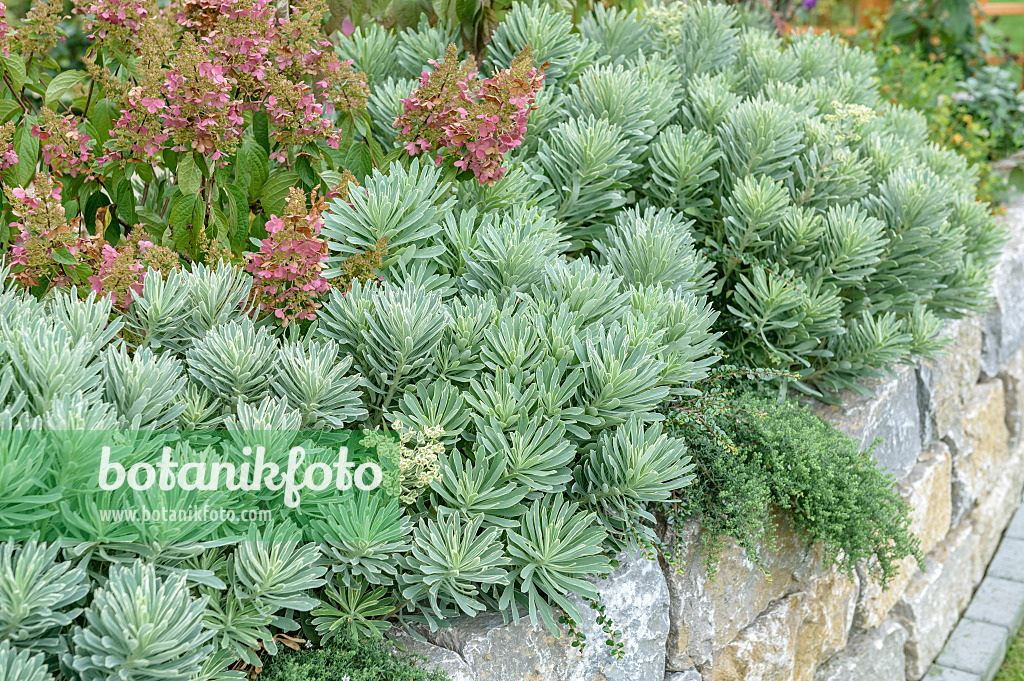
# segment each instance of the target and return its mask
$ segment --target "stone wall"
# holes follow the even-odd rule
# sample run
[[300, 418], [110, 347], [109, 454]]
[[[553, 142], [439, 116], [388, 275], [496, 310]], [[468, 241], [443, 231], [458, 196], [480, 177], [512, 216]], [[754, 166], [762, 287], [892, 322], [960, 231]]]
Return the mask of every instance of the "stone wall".
[[624, 634], [625, 658], [617, 661], [605, 649], [595, 613], [580, 602], [588, 644], [581, 654], [566, 635], [556, 639], [542, 628], [504, 622], [498, 613], [454, 622], [452, 627], [427, 636], [430, 644], [406, 640], [407, 645], [446, 670], [455, 681], [917, 681], [924, 676], [967, 607], [1021, 498], [1024, 474], [1024, 203], [1009, 208], [1008, 223], [1015, 234], [998, 267], [994, 285], [995, 303], [987, 316], [951, 322], [946, 330], [953, 338], [946, 355], [933, 362], [900, 367], [893, 378], [871, 385], [875, 397], [848, 396], [841, 407], [815, 404], [815, 411], [866, 445], [881, 437], [875, 458], [900, 481], [901, 492], [912, 508], [912, 526], [926, 555], [924, 572], [909, 558], [894, 583], [885, 591], [863, 569], [850, 577], [822, 565], [820, 548], [804, 544], [781, 515], [779, 549], [761, 554], [771, 576], [770, 580], [734, 546], [722, 554], [715, 579], [707, 579], [700, 550], [700, 527], [687, 525], [673, 539], [684, 543], [686, 562], [682, 573], [646, 558], [622, 556], [620, 567], [597, 585], [609, 615]]

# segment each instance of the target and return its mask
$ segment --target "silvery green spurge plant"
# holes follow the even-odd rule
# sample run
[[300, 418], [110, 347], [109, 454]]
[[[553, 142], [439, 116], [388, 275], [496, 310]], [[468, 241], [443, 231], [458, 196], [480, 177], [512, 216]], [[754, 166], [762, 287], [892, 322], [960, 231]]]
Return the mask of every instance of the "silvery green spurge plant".
[[[610, 573], [615, 553], [629, 545], [654, 543], [652, 508], [690, 481], [686, 444], [661, 432], [659, 404], [684, 393], [713, 366], [714, 312], [705, 298], [708, 268], [696, 254], [684, 222], [663, 211], [625, 213], [622, 224], [656, 232], [680, 262], [660, 261], [629, 279], [585, 256], [566, 258], [569, 244], [549, 210], [534, 206], [482, 212], [472, 205], [454, 217], [449, 200], [443, 225], [436, 214], [424, 222], [431, 236], [419, 243], [410, 229], [409, 250], [437, 252], [437, 260], [397, 257], [383, 272], [400, 274], [401, 281], [354, 282], [349, 292], [335, 291], [302, 335], [274, 333], [272, 326], [253, 322], [229, 264], [149, 276], [125, 315], [114, 314], [109, 299], [57, 289], [42, 301], [14, 286], [0, 294], [4, 420], [16, 427], [0, 434], [5, 530], [68, 542], [60, 553], [56, 544], [8, 544], [8, 554], [40, 553], [41, 568], [1, 590], [25, 601], [59, 579], [77, 578], [31, 630], [8, 639], [51, 655], [50, 665], [70, 677], [147, 676], [143, 670], [125, 670], [133, 656], [159, 656], [162, 676], [218, 679], [234, 663], [257, 666], [281, 647], [275, 635], [307, 626], [318, 637], [377, 636], [397, 620], [441, 628], [449, 618], [493, 609], [559, 630], [559, 611], [579, 621], [575, 597], [597, 598], [591, 578]], [[384, 438], [377, 447], [396, 475], [390, 503], [340, 498], [330, 491], [304, 498], [304, 513], [275, 518], [289, 528], [246, 528], [243, 539], [226, 544], [198, 525], [173, 530], [104, 520], [81, 487], [95, 474], [96, 453], [115, 427], [154, 435], [112, 443], [123, 463], [155, 455], [171, 428], [225, 428], [232, 439], [282, 453], [315, 428], [378, 428], [430, 435], [428, 443]], [[166, 608], [157, 631], [167, 645], [157, 653], [143, 636], [115, 634], [120, 623], [144, 616], [124, 594], [148, 589]], [[436, 172], [397, 164], [377, 181], [409, 187], [437, 185]], [[269, 507], [278, 494], [265, 490], [219, 495], [222, 508]], [[122, 487], [110, 494], [111, 507], [156, 507], [157, 495]], [[35, 434], [85, 428], [100, 435], [69, 438], [40, 453]], [[159, 499], [182, 509], [199, 503], [196, 492], [177, 490]], [[177, 458], [202, 461], [200, 445], [171, 441]], [[607, 251], [628, 247], [625, 236]], [[36, 622], [31, 612], [12, 621]], [[454, 257], [456, 239], [468, 246]], [[182, 638], [202, 645], [174, 646]]]
[[[46, 668], [69, 679], [234, 679], [300, 636], [325, 640], [376, 636], [399, 623], [442, 628], [450, 618], [494, 610], [560, 631], [559, 620], [577, 621], [621, 549], [656, 546], [655, 513], [693, 480], [686, 443], [661, 429], [665, 404], [698, 398], [723, 354], [730, 364], [773, 369], [800, 390], [828, 396], [937, 346], [941, 320], [984, 308], [989, 274], [1005, 235], [973, 194], [974, 178], [960, 158], [925, 141], [925, 123], [917, 113], [878, 104], [871, 57], [826, 36], [801, 36], [788, 45], [742, 23], [732, 7], [691, 3], [652, 7], [642, 13], [600, 9], [582, 19], [579, 28], [543, 3], [519, 3], [496, 29], [478, 77], [469, 63], [437, 62], [413, 82], [422, 56], [440, 59], [452, 30], [440, 25], [395, 36], [375, 27], [336, 38], [340, 52], [369, 74], [367, 113], [352, 120], [359, 142], [333, 158], [330, 205], [296, 190], [309, 159], [264, 178], [266, 162], [246, 166], [249, 192], [228, 190], [232, 224], [258, 201], [268, 234], [251, 245], [264, 255], [255, 269], [211, 257], [169, 267], [141, 241], [121, 241], [118, 298], [56, 285], [41, 298], [0, 271], [0, 538], [18, 537], [0, 552], [0, 614], [16, 628], [0, 630], [0, 656], [43, 653]], [[150, 459], [167, 443], [182, 461], [211, 456], [201, 438], [176, 439], [171, 430], [224, 434], [233, 442], [279, 452], [302, 443], [309, 461], [329, 461], [324, 435], [341, 428], [360, 430], [385, 471], [386, 498], [341, 497], [330, 490], [304, 490], [302, 511], [277, 507], [274, 523], [237, 526], [238, 537], [227, 542], [201, 525], [182, 527], [105, 520], [85, 490], [102, 443], [124, 464]], [[508, 149], [478, 148], [487, 172], [465, 170], [486, 126], [461, 135], [454, 91], [472, 93], [481, 112], [497, 91]], [[110, 507], [190, 506], [200, 500], [195, 489], [156, 494], [123, 487], [109, 494]], [[214, 495], [217, 505], [234, 510], [269, 507], [278, 496], [264, 489]], [[424, 112], [438, 72], [456, 84], [436, 104], [447, 118], [442, 130]], [[243, 116], [239, 154], [260, 160]], [[52, 188], [42, 192], [36, 222], [50, 215]], [[12, 662], [22, 676], [37, 668], [32, 656]], [[291, 273], [307, 284], [278, 289]], [[547, 65], [543, 80], [525, 58]], [[62, 445], [39, 450], [42, 434]], [[303, 253], [301, 267], [283, 254]]]
[[[383, 272], [385, 280], [397, 283], [412, 280], [440, 291], [491, 293], [503, 304], [511, 291], [535, 286], [548, 240], [527, 238], [514, 212], [534, 208], [551, 219], [570, 259], [581, 253], [633, 284], [676, 260], [674, 243], [661, 232], [661, 222], [683, 223], [711, 277], [723, 352], [736, 364], [778, 369], [785, 384], [830, 400], [842, 389], [863, 390], [860, 384], [912, 356], [935, 352], [942, 319], [978, 312], [988, 304], [987, 281], [1006, 234], [986, 207], [975, 200], [975, 177], [961, 158], [926, 141], [927, 125], [919, 113], [879, 103], [872, 56], [828, 36], [799, 36], [786, 44], [764, 31], [743, 27], [734, 8], [697, 3], [654, 6], [642, 13], [600, 9], [582, 19], [576, 33], [567, 19], [543, 5], [520, 3], [497, 29], [483, 67], [491, 72], [506, 66], [529, 43], [537, 61], [549, 62], [523, 144], [510, 154], [507, 178], [491, 187], [460, 186], [454, 207], [436, 199], [437, 215], [423, 223], [421, 210], [398, 222], [381, 213], [379, 225], [367, 230], [367, 213], [336, 202], [323, 231], [342, 254], [386, 232], [402, 236], [401, 252], [411, 238], [423, 254], [442, 244], [450, 254]], [[386, 130], [401, 104], [388, 87], [375, 93], [370, 113], [375, 129]], [[370, 199], [410, 187], [420, 171], [415, 167], [388, 175], [387, 190], [375, 174]], [[626, 217], [636, 211], [647, 217], [643, 227]]]

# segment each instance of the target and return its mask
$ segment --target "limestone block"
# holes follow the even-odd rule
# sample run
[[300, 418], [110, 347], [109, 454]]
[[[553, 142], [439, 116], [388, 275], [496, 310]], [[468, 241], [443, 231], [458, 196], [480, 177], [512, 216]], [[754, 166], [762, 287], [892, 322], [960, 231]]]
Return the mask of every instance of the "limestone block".
[[389, 639], [393, 642], [399, 644], [398, 650], [409, 654], [423, 657], [426, 661], [425, 667], [431, 670], [439, 669], [447, 674], [451, 681], [476, 681], [476, 677], [463, 659], [456, 653], [447, 649], [414, 639], [405, 632], [390, 635]]
[[1021, 444], [1024, 433], [1024, 350], [1017, 352], [999, 376], [1004, 383], [1005, 397], [1005, 418], [1008, 431], [1011, 449], [1016, 450]]
[[904, 628], [890, 618], [876, 628], [851, 635], [849, 644], [845, 650], [818, 669], [814, 677], [815, 681], [905, 681], [905, 660], [904, 645], [907, 639], [907, 633]]
[[826, 405], [816, 402], [811, 403], [816, 414], [834, 424], [837, 428], [866, 447], [870, 446], [878, 437], [882, 440], [874, 450], [874, 456], [878, 463], [898, 480], [902, 480], [912, 469], [921, 451], [922, 435], [916, 371], [911, 367], [903, 365], [895, 369], [895, 377], [887, 380], [866, 382], [865, 386], [875, 394], [871, 398], [848, 393], [842, 395], [843, 403], [839, 405]]
[[891, 612], [895, 618], [907, 631], [909, 636], [905, 647], [907, 680], [916, 681], [922, 677], [941, 650], [948, 635], [956, 624], [962, 611], [967, 607], [974, 584], [970, 578], [973, 551], [977, 540], [969, 523], [963, 523], [948, 534], [926, 557], [926, 571], [916, 574]]
[[970, 393], [980, 374], [981, 322], [977, 316], [948, 322], [945, 333], [950, 339], [950, 343], [937, 358], [920, 362], [918, 369], [919, 390], [923, 412], [923, 442], [944, 438], [958, 422]]
[[982, 370], [989, 377], [997, 376], [1024, 343], [1024, 204], [1016, 203], [1008, 206], [1006, 219], [1011, 228], [1011, 239], [1004, 250], [994, 274], [992, 288], [995, 299], [994, 305], [982, 320]]
[[857, 591], [856, 579], [851, 580], [834, 569], [811, 578], [804, 590], [793, 593], [774, 603], [722, 650], [711, 669], [702, 669], [704, 676], [712, 681], [775, 681], [782, 679], [789, 681], [811, 681], [818, 666], [845, 647], [852, 623]]
[[998, 380], [989, 380], [976, 385], [966, 406], [960, 425], [947, 439], [952, 456], [953, 523], [959, 523], [981, 496], [1003, 473], [1004, 464], [1010, 457], [1005, 419], [1005, 401], [1003, 383]]
[[794, 589], [793, 584], [809, 576], [820, 559], [820, 549], [809, 547], [795, 534], [790, 517], [786, 514], [776, 514], [775, 520], [778, 531], [777, 551], [761, 546], [758, 551], [759, 558], [769, 571], [771, 580], [733, 544], [721, 553], [714, 578], [708, 578], [699, 525], [691, 521], [672, 540], [682, 542], [684, 548], [685, 569], [681, 574], [671, 568], [666, 571], [672, 614], [668, 640], [667, 667], [668, 671], [683, 671], [693, 666], [704, 667], [713, 663], [715, 654], [758, 616], [773, 601]]
[[[922, 454], [921, 459], [900, 485], [900, 493], [910, 506], [911, 522], [910, 530], [921, 540], [921, 552], [928, 553], [950, 529], [951, 507], [951, 461], [948, 448], [943, 443], [936, 443]], [[916, 560], [911, 555], [902, 561], [898, 576], [893, 579], [886, 589], [882, 589], [881, 584], [864, 569], [860, 569], [861, 589], [855, 622], [859, 628], [872, 629], [880, 625], [919, 570]]]
[[683, 672], [668, 672], [665, 676], [665, 681], [702, 681], [702, 678], [700, 674], [695, 668], [692, 668]]
[[595, 620], [597, 613], [577, 600], [582, 615], [581, 630], [586, 636], [587, 644], [582, 652], [572, 646], [568, 634], [556, 639], [543, 625], [532, 626], [527, 617], [516, 624], [503, 622], [501, 613], [485, 612], [474, 618], [460, 618], [453, 621], [452, 626], [429, 635], [430, 642], [456, 652], [465, 662], [479, 681], [665, 681], [665, 646], [669, 625], [669, 601], [664, 576], [658, 563], [641, 558], [620, 557], [620, 566], [605, 580], [598, 580], [595, 584], [608, 615], [623, 635], [626, 656], [621, 661], [612, 657], [604, 644], [606, 637]]
[[1010, 522], [1015, 511], [1019, 506], [1024, 479], [1024, 458], [1019, 455], [1001, 466], [1001, 474], [993, 487], [981, 497], [969, 517], [976, 539], [972, 554], [972, 560], [970, 576], [973, 583], [977, 584], [984, 575], [998, 547], [1004, 530]]

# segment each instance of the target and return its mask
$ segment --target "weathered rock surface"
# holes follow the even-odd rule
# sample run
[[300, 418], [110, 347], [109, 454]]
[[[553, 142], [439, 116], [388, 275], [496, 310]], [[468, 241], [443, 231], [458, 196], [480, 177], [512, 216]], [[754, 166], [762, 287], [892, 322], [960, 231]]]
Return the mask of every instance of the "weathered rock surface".
[[915, 576], [892, 611], [894, 619], [906, 629], [909, 636], [905, 649], [907, 678], [914, 681], [921, 678], [940, 651], [947, 637], [956, 624], [961, 612], [967, 607], [974, 584], [970, 578], [973, 551], [977, 540], [969, 523], [964, 523], [954, 529], [926, 557], [926, 571]]
[[722, 650], [710, 669], [702, 669], [705, 678], [714, 681], [775, 681], [781, 679], [788, 681], [811, 681], [818, 665], [845, 647], [852, 623], [857, 591], [856, 579], [850, 580], [834, 569], [809, 579], [804, 590], [793, 593], [774, 603]]
[[970, 577], [974, 583], [980, 582], [999, 545], [1004, 530], [1020, 504], [1022, 488], [1024, 484], [1024, 458], [1020, 454], [1002, 465], [1000, 474], [993, 487], [981, 497], [969, 517], [976, 538], [972, 553]]
[[1024, 229], [1020, 229], [1024, 221], [1024, 204], [1013, 204], [1008, 207], [1006, 221], [1015, 228], [1011, 230], [1011, 239], [1005, 248], [995, 272], [992, 286], [995, 303], [983, 319], [982, 332], [982, 370], [988, 376], [995, 378], [1024, 344]]
[[882, 439], [874, 451], [874, 456], [880, 465], [900, 480], [908, 474], [917, 460], [922, 448], [921, 418], [918, 397], [918, 383], [915, 370], [908, 366], [900, 366], [895, 371], [895, 377], [888, 380], [867, 382], [865, 386], [874, 393], [873, 397], [860, 396], [850, 393], [843, 393], [844, 404], [838, 405], [825, 405], [814, 401], [813, 409], [822, 418], [826, 419], [850, 437], [860, 442], [863, 447], [869, 447], [878, 437]]
[[685, 570], [681, 575], [670, 568], [666, 573], [672, 614], [668, 640], [667, 667], [668, 671], [683, 671], [695, 665], [702, 668], [712, 664], [716, 654], [773, 601], [794, 589], [794, 584], [808, 577], [820, 558], [820, 552], [801, 541], [794, 532], [790, 518], [782, 514], [776, 514], [778, 531], [777, 552], [761, 546], [757, 554], [770, 572], [771, 581], [734, 545], [724, 550], [719, 559], [715, 576], [709, 580], [697, 525], [691, 522], [681, 529], [678, 539], [685, 545]]
[[665, 672], [665, 645], [669, 627], [669, 598], [664, 576], [657, 563], [641, 558], [620, 557], [620, 566], [605, 580], [599, 580], [596, 585], [608, 615], [623, 634], [624, 660], [615, 660], [604, 643], [606, 637], [595, 620], [596, 612], [578, 601], [582, 616], [581, 629], [588, 643], [582, 652], [572, 646], [568, 634], [556, 639], [543, 625], [532, 626], [526, 618], [518, 624], [504, 623], [500, 613], [484, 613], [474, 618], [454, 619], [451, 627], [428, 635], [431, 642], [455, 652], [462, 658], [478, 681], [663, 681]]
[[389, 636], [390, 640], [399, 644], [398, 649], [409, 654], [423, 657], [426, 661], [425, 667], [432, 670], [439, 669], [447, 674], [452, 681], [476, 681], [476, 677], [463, 659], [456, 653], [447, 649], [414, 639], [403, 632]]
[[1005, 401], [1003, 383], [999, 380], [989, 380], [976, 385], [966, 406], [961, 424], [947, 438], [952, 456], [952, 487], [953, 499], [952, 522], [957, 525], [976, 503], [981, 494], [991, 487], [997, 477], [1002, 474], [1003, 465], [1011, 455], [1008, 446], [1009, 438], [1005, 421]]
[[1024, 351], [1018, 351], [1013, 358], [999, 376], [1003, 380], [1005, 395], [1005, 417], [1009, 438], [1009, 445], [1012, 450], [1016, 450], [1022, 443], [1024, 432]]
[[921, 361], [918, 369], [919, 395], [922, 408], [922, 421], [923, 443], [943, 438], [958, 424], [965, 405], [965, 398], [979, 378], [981, 369], [981, 321], [977, 316], [948, 322], [945, 333], [951, 338], [950, 343], [936, 359]]
[[[951, 460], [948, 448], [943, 443], [937, 443], [923, 453], [920, 460], [900, 485], [900, 493], [910, 506], [911, 514], [911, 532], [921, 540], [921, 552], [927, 553], [944, 537], [950, 528], [951, 510]], [[872, 629], [880, 625], [903, 593], [913, 577], [920, 571], [917, 562], [911, 555], [902, 561], [899, 575], [892, 580], [886, 589], [864, 569], [859, 570], [862, 584], [855, 623], [859, 628]]]
[[849, 644], [845, 650], [818, 669], [814, 677], [815, 681], [905, 681], [905, 660], [904, 645], [907, 640], [907, 631], [892, 619], [886, 621], [876, 628], [851, 635]]
[[702, 678], [700, 674], [695, 668], [692, 668], [683, 672], [668, 672], [665, 676], [665, 681], [702, 681]]

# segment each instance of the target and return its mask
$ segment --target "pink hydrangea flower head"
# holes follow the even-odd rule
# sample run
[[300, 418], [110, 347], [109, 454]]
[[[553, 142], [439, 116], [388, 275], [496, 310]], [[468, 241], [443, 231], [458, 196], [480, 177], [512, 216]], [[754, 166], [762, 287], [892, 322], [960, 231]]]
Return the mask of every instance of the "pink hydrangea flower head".
[[449, 45], [443, 62], [431, 61], [435, 68], [432, 73], [424, 72], [418, 89], [402, 102], [405, 114], [396, 117], [393, 126], [400, 131], [400, 140], [410, 155], [437, 150], [434, 161], [439, 164], [449, 157], [456, 168], [472, 171], [481, 184], [491, 184], [502, 178], [506, 172], [502, 164], [507, 153], [521, 144], [526, 131], [526, 120], [544, 80], [543, 70], [533, 66], [532, 52], [528, 46], [512, 62], [509, 68], [498, 72], [492, 78], [481, 80], [477, 77], [472, 57], [460, 64], [456, 45]]

